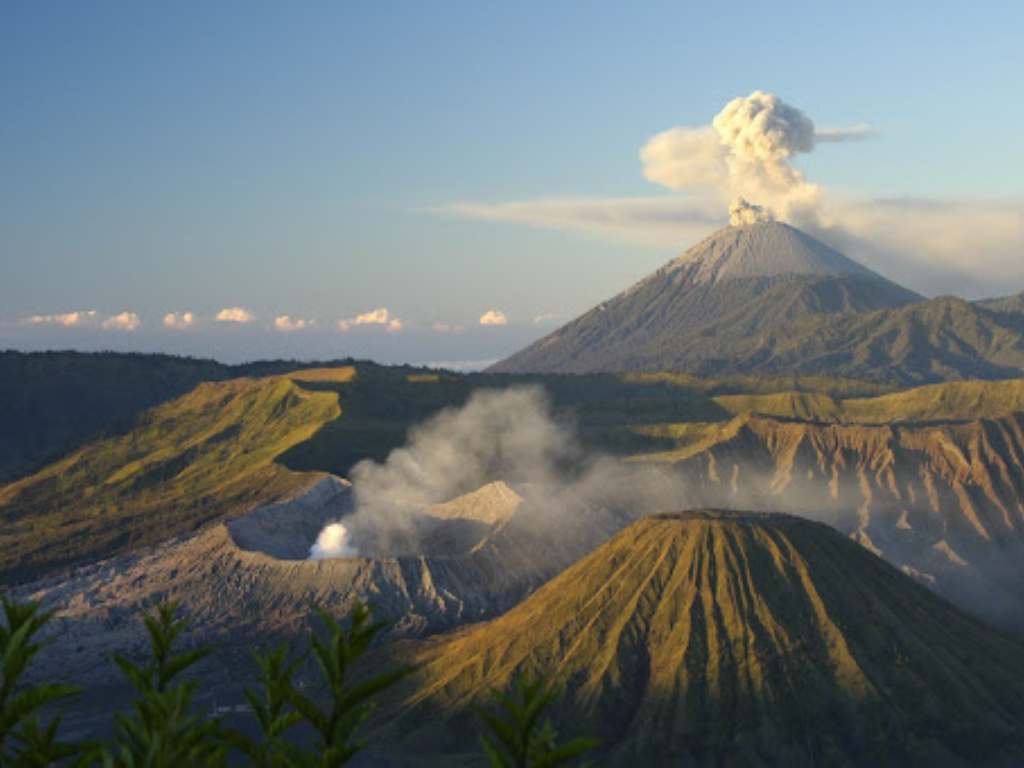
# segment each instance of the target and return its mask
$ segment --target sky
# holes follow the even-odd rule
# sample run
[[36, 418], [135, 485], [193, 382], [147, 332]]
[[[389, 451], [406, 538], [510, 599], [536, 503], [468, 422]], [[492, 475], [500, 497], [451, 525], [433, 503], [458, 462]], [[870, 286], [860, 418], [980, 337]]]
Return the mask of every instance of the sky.
[[[925, 295], [994, 296], [1024, 291], [1024, 101], [1020, 97], [1024, 5], [1017, 3], [644, 3], [335, 3], [68, 3], [8, 0], [0, 10], [0, 348], [124, 349], [208, 355], [231, 361], [268, 357], [371, 357], [382, 361], [474, 365], [500, 358], [625, 288], [728, 221], [729, 197], [738, 192]], [[764, 105], [773, 114], [799, 114], [814, 122], [807, 143], [775, 146], [785, 182], [716, 143], [726, 105]], [[713, 153], [714, 174], [694, 171], [693, 142]]]

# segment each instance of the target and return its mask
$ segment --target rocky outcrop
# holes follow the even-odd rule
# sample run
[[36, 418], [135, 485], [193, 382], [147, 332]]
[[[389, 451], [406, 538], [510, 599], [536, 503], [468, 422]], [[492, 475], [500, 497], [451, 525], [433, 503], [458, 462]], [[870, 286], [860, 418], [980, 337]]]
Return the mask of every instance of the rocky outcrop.
[[1024, 575], [1024, 417], [1020, 414], [997, 419], [938, 424], [848, 425], [793, 421], [754, 415], [740, 416], [674, 466], [686, 476], [696, 499], [704, 503], [790, 512], [828, 523], [963, 606], [1006, 625], [1024, 629], [1024, 598], [1019, 587]]

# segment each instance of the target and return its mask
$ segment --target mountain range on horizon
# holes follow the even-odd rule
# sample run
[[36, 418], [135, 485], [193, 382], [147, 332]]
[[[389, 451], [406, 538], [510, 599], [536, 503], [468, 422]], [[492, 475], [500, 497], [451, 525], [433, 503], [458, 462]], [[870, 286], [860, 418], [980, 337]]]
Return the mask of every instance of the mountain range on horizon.
[[701, 376], [792, 373], [841, 376], [906, 385], [971, 378], [998, 379], [1024, 374], [1024, 300], [1019, 296], [973, 302], [949, 296], [928, 299], [883, 277], [800, 230], [778, 221], [760, 221], [722, 228], [641, 281], [488, 369], [499, 373], [585, 373], [665, 370], [686, 372]]

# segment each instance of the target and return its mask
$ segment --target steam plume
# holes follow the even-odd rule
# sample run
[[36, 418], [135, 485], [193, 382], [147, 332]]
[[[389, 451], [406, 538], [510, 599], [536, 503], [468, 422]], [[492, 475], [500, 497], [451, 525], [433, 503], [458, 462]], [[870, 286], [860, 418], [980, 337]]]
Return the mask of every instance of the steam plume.
[[349, 533], [347, 529], [342, 523], [334, 522], [325, 526], [310, 550], [309, 559], [313, 560], [352, 557], [358, 556], [358, 551], [349, 540]]
[[[682, 484], [660, 468], [589, 454], [580, 448], [571, 425], [558, 421], [542, 388], [518, 387], [504, 390], [477, 390], [463, 407], [447, 409], [411, 431], [406, 445], [393, 451], [383, 463], [364, 461], [351, 470], [355, 513], [345, 518], [346, 545], [367, 553], [394, 551], [395, 546], [413, 534], [425, 508], [450, 500], [498, 479], [507, 482], [525, 499], [520, 512], [532, 529], [558, 536], [586, 521], [596, 530], [615, 529], [610, 519], [685, 506]], [[327, 544], [331, 541], [330, 525], [320, 534]]]

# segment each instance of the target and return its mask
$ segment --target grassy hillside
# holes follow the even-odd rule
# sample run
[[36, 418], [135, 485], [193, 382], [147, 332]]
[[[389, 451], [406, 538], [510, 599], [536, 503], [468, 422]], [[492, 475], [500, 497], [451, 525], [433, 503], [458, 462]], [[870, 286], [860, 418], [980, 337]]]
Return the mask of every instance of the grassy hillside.
[[90, 354], [67, 352], [30, 353], [4, 352], [0, 354], [0, 482], [15, 478], [47, 459], [52, 459], [115, 425], [121, 426], [137, 413], [185, 393], [202, 381], [222, 380], [229, 377], [229, 368], [213, 361], [158, 355], [140, 355], [105, 353]]
[[[716, 419], [631, 425], [638, 435], [674, 441], [675, 445], [671, 453], [681, 456], [689, 455], [707, 444], [730, 437], [729, 420], [735, 416], [751, 413], [801, 421], [875, 425], [901, 423], [950, 422], [1000, 418], [1024, 411], [1024, 378], [1000, 381], [965, 381], [928, 385], [871, 397], [839, 397], [834, 393], [843, 391], [842, 385], [822, 380], [796, 390], [766, 392], [754, 390], [741, 394], [721, 394], [710, 397], [710, 402], [728, 416]], [[712, 414], [713, 408], [709, 404], [707, 412]], [[761, 382], [777, 382], [771, 378]]]
[[[20, 579], [60, 565], [123, 552], [189, 531], [210, 519], [229, 516], [255, 504], [290, 494], [310, 480], [274, 462], [283, 452], [309, 438], [340, 413], [337, 393], [308, 390], [285, 376], [202, 384], [185, 396], [142, 414], [130, 431], [93, 442], [35, 474], [0, 489], [0, 578]], [[349, 367], [333, 378], [348, 379], [354, 371]]]
[[[247, 376], [263, 376], [283, 373], [310, 366], [296, 361], [270, 361], [230, 366], [211, 360], [156, 354], [117, 353], [41, 352], [0, 351], [0, 484], [37, 470], [90, 440], [129, 430], [133, 418], [143, 411], [184, 394], [200, 383]], [[316, 365], [346, 364], [350, 360]]]
[[407, 753], [445, 755], [438, 764], [474, 747], [465, 736], [475, 706], [522, 671], [565, 687], [566, 695], [557, 722], [568, 732], [593, 734], [605, 740], [601, 765], [657, 765], [679, 762], [700, 765], [952, 765], [1022, 758], [1024, 747], [1024, 647], [963, 614], [859, 546], [825, 526], [790, 517], [718, 513], [691, 513], [647, 519], [631, 526], [500, 618], [429, 642], [406, 644], [398, 655], [421, 666], [392, 710], [400, 716], [385, 732], [401, 739]]
[[[670, 377], [566, 376], [524, 377], [438, 373], [410, 367], [385, 367], [366, 363], [340, 377], [331, 372], [300, 370], [287, 377], [230, 380], [200, 385], [190, 393], [141, 414], [46, 467], [0, 489], [0, 578], [9, 579], [39, 574], [62, 565], [122, 552], [185, 532], [210, 519], [235, 512], [291, 491], [300, 481], [293, 473], [329, 471], [344, 476], [360, 459], [381, 459], [405, 442], [408, 429], [445, 407], [462, 405], [475, 389], [537, 384], [548, 390], [560, 415], [575, 424], [589, 447], [624, 454], [672, 448], [673, 441], [633, 431], [632, 424], [726, 419], [731, 415], [714, 402], [713, 393], [755, 387], [774, 388], [768, 381], [695, 381]], [[84, 371], [97, 374], [98, 382], [111, 381], [123, 366], [152, 372], [165, 358], [128, 359], [124, 356], [81, 356]], [[75, 366], [78, 356], [57, 356], [46, 364]], [[198, 367], [197, 374], [222, 376], [228, 369]], [[129, 392], [149, 380], [127, 376]], [[295, 364], [267, 363], [252, 370], [270, 370]], [[29, 389], [42, 374], [27, 376], [23, 389]], [[835, 385], [844, 392], [854, 385], [842, 383]]]
[[[6, 544], [0, 571], [7, 576], [40, 572], [63, 563], [119, 552], [188, 530], [218, 514], [229, 514], [257, 501], [287, 492], [297, 481], [290, 472], [331, 472], [344, 476], [360, 459], [380, 460], [405, 442], [408, 429], [446, 407], [462, 405], [475, 389], [537, 384], [549, 392], [559, 417], [574, 424], [586, 447], [620, 455], [661, 455], [674, 461], [729, 439], [733, 416], [750, 411], [801, 420], [861, 423], [960, 419], [978, 414], [994, 418], [1019, 410], [1024, 402], [1024, 382], [958, 382], [893, 393], [885, 386], [852, 380], [802, 376], [698, 378], [679, 373], [566, 375], [469, 375], [360, 363], [356, 374], [344, 378], [307, 371], [282, 378], [235, 380], [200, 385], [195, 391], [145, 413], [26, 478], [0, 489], [0, 541]], [[84, 371], [102, 371], [101, 380], [112, 380], [125, 360], [101, 356], [84, 356]], [[255, 370], [272, 370], [289, 363], [268, 363]], [[344, 413], [329, 410], [341, 402]]]
[[809, 422], [746, 414], [724, 424], [706, 425], [700, 435], [692, 424], [689, 445], [644, 458], [672, 463], [672, 472], [684, 480], [692, 499], [701, 504], [791, 512], [826, 521], [966, 608], [1015, 631], [1024, 630], [1024, 604], [1019, 587], [1024, 574], [1024, 412], [993, 419], [871, 425]]

